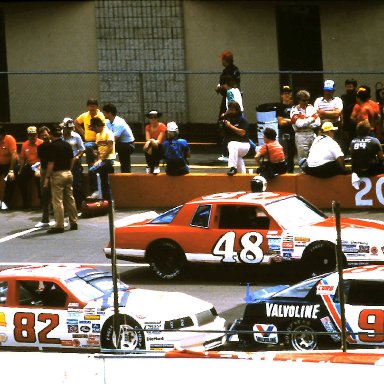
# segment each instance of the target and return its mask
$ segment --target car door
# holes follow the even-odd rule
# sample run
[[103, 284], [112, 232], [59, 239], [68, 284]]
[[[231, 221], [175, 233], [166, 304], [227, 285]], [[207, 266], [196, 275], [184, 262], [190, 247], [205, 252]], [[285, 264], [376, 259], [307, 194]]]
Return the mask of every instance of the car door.
[[345, 309], [345, 313], [347, 324], [347, 329], [351, 334], [349, 341], [353, 343], [374, 346], [384, 346], [384, 281], [366, 280], [357, 280], [347, 280], [345, 283], [345, 294], [346, 300]]
[[204, 240], [208, 252], [210, 252], [213, 261], [226, 263], [260, 264], [258, 263], [266, 262], [266, 258], [271, 252], [269, 245], [268, 235], [273, 224], [270, 218], [262, 208], [254, 204], [231, 204], [219, 203], [214, 206], [211, 214], [210, 229], [207, 233]]
[[1, 345], [8, 347], [21, 347], [31, 349], [48, 347], [59, 348], [63, 345], [63, 340], [68, 340], [67, 307], [67, 300], [68, 296], [65, 291], [57, 282], [45, 279], [43, 280], [39, 279], [33, 280], [14, 280], [8, 288], [12, 290], [12, 297], [8, 297], [9, 301], [14, 305], [6, 307], [5, 318], [5, 329], [6, 339]]

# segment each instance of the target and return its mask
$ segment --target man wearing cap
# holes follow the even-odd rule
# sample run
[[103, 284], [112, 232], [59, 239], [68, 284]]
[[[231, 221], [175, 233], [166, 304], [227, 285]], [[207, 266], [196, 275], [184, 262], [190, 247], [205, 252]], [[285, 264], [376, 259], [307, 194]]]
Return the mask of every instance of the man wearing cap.
[[6, 131], [4, 127], [0, 126], [0, 176], [6, 178], [5, 186], [4, 190], [4, 194], [1, 200], [0, 209], [3, 210], [7, 210], [11, 206], [11, 202], [15, 185], [15, 174], [18, 161], [17, 148], [17, 144], [15, 139], [13, 136], [6, 134]]
[[113, 165], [115, 157], [115, 144], [113, 132], [106, 127], [104, 121], [97, 117], [91, 119], [91, 129], [93, 129], [96, 134], [96, 142], [98, 150], [98, 159], [89, 170], [90, 185], [90, 189], [92, 193], [91, 197], [94, 198], [99, 195], [97, 191], [97, 174], [100, 175], [102, 198], [109, 201], [111, 200], [111, 195], [108, 174], [114, 173]]
[[27, 129], [28, 140], [22, 143], [19, 161], [19, 173], [17, 179], [21, 194], [23, 203], [23, 209], [27, 209], [30, 208], [31, 192], [30, 187], [30, 183], [32, 179], [34, 180], [38, 194], [39, 199], [41, 198], [40, 187], [39, 179], [35, 175], [35, 170], [31, 167], [40, 163], [37, 151], [37, 147], [43, 143], [43, 141], [37, 137], [37, 130], [36, 126], [29, 126]]
[[305, 173], [317, 177], [326, 178], [341, 174], [345, 174], [348, 173], [345, 168], [344, 159], [344, 155], [338, 143], [334, 139], [334, 133], [339, 129], [330, 122], [326, 122], [322, 124], [320, 134], [315, 139], [310, 149], [307, 161], [307, 167], [302, 168]]
[[323, 88], [323, 96], [319, 97], [315, 100], [314, 105], [320, 118], [322, 124], [327, 121], [332, 122], [335, 127], [340, 127], [337, 131], [335, 139], [342, 145], [343, 141], [342, 134], [341, 119], [343, 108], [343, 103], [341, 97], [334, 97], [335, 86], [335, 82], [332, 80], [325, 80]]
[[95, 99], [89, 99], [87, 102], [87, 112], [83, 113], [76, 118], [74, 122], [75, 126], [75, 130], [83, 137], [86, 150], [85, 154], [88, 167], [92, 166], [95, 161], [96, 157], [95, 152], [97, 148], [95, 141], [96, 135], [94, 131], [90, 127], [90, 123], [92, 118], [97, 117], [101, 119], [104, 124], [105, 120], [105, 116], [98, 108], [98, 101]]
[[70, 117], [66, 117], [61, 124], [61, 126], [63, 129], [63, 139], [71, 146], [74, 158], [73, 159], [73, 165], [71, 170], [73, 177], [73, 193], [76, 203], [76, 207], [78, 211], [81, 209], [82, 202], [84, 199], [83, 185], [82, 181], [82, 177], [83, 168], [81, 163], [81, 159], [85, 151], [85, 147], [82, 139], [80, 135], [76, 132], [73, 131], [75, 126], [74, 122]]
[[64, 211], [68, 215], [70, 226], [70, 230], [78, 230], [77, 219], [77, 213], [75, 201], [73, 195], [73, 178], [71, 170], [73, 163], [73, 154], [71, 146], [66, 141], [62, 140], [62, 128], [59, 126], [54, 128], [50, 131], [51, 139], [51, 143], [48, 149], [47, 159], [48, 161], [46, 174], [44, 182], [44, 187], [48, 187], [50, 181], [51, 186], [52, 203], [56, 225], [47, 231], [48, 234], [64, 233]]
[[283, 146], [284, 150], [285, 157], [287, 164], [287, 173], [294, 173], [294, 158], [296, 150], [295, 141], [295, 133], [291, 121], [290, 114], [294, 104], [293, 105], [292, 91], [290, 85], [285, 85], [281, 87], [280, 96], [280, 103], [277, 104], [276, 109], [276, 113], [278, 120], [279, 143]]
[[113, 132], [115, 138], [115, 142], [116, 150], [118, 154], [120, 165], [120, 169], [121, 173], [131, 173], [131, 155], [135, 149], [135, 139], [131, 129], [124, 119], [117, 115], [117, 109], [115, 105], [110, 103], [103, 106], [103, 112], [106, 118], [106, 124], [107, 128]]
[[147, 174], [156, 174], [160, 173], [160, 168], [159, 166], [162, 154], [160, 149], [160, 145], [162, 144], [166, 137], [166, 132], [167, 128], [163, 123], [159, 122], [159, 118], [163, 114], [155, 110], [151, 110], [145, 115], [149, 120], [149, 124], [146, 125], [145, 130], [145, 137], [146, 141], [143, 147], [147, 164], [146, 171]]

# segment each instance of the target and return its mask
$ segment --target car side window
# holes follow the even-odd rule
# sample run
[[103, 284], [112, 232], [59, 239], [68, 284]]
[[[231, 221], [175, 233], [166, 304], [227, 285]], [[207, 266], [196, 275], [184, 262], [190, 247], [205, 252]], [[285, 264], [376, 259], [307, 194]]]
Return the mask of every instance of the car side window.
[[195, 226], [199, 227], [208, 228], [209, 224], [209, 222], [212, 206], [210, 205], [200, 205], [196, 210], [191, 222], [191, 226]]
[[5, 305], [7, 300], [8, 284], [5, 280], [4, 282], [0, 282], [0, 305]]
[[346, 303], [351, 305], [372, 306], [384, 306], [384, 301], [383, 290], [384, 286], [383, 282], [375, 281], [365, 281], [351, 280], [346, 283], [345, 295], [346, 297]]
[[224, 205], [220, 207], [220, 217], [219, 228], [226, 229], [257, 229], [262, 230], [269, 229], [270, 221], [269, 217], [262, 210], [255, 206], [247, 205], [242, 205], [238, 206], [234, 205]]
[[20, 281], [18, 284], [18, 289], [19, 305], [24, 306], [44, 307], [59, 308], [65, 307], [67, 299], [67, 294], [56, 284], [52, 282], [48, 281]]

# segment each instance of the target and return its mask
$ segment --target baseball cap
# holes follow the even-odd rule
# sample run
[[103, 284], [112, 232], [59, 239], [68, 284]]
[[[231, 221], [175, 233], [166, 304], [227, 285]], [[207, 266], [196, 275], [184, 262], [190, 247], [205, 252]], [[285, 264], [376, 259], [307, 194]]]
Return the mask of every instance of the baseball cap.
[[29, 126], [27, 129], [27, 133], [30, 134], [37, 134], [37, 130], [36, 126]]
[[146, 115], [146, 117], [155, 117], [157, 118], [162, 116], [162, 113], [157, 111], [158, 110], [153, 110], [149, 111]]
[[75, 126], [73, 121], [74, 120], [69, 117], [66, 117], [64, 118], [62, 123], [63, 127], [72, 128]]
[[338, 128], [333, 125], [332, 122], [324, 122], [321, 128], [323, 132], [328, 132], [334, 130], [338, 130]]
[[335, 88], [335, 82], [332, 80], [325, 80], [324, 83], [324, 88], [323, 88], [324, 90], [333, 91]]
[[291, 87], [289, 85], [285, 85], [281, 87], [281, 93], [292, 92]]
[[178, 131], [178, 127], [176, 123], [174, 121], [170, 121], [172, 122], [167, 123], [167, 131], [170, 132], [176, 132]]

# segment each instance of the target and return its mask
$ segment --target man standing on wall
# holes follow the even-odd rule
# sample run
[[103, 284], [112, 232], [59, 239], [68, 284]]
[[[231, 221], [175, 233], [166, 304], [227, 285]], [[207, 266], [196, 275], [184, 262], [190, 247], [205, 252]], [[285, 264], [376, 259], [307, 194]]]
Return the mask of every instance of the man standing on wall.
[[90, 123], [92, 118], [96, 117], [101, 119], [105, 123], [105, 118], [102, 112], [98, 108], [98, 101], [95, 99], [89, 99], [87, 102], [87, 112], [85, 112], [76, 118], [74, 122], [75, 126], [75, 130], [81, 135], [84, 140], [85, 150], [86, 159], [88, 167], [91, 167], [95, 161], [96, 157], [95, 151], [98, 149], [95, 142], [96, 136], [95, 132], [90, 128]]
[[[224, 85], [224, 81], [228, 76], [234, 78], [236, 85], [240, 90], [240, 72], [238, 68], [234, 63], [233, 53], [229, 50], [225, 50], [221, 55], [222, 64], [224, 68], [220, 76], [219, 83], [216, 88], [216, 93], [220, 94], [222, 97], [219, 112], [218, 121], [220, 122], [221, 117], [227, 110], [226, 106], [226, 102], [227, 90]], [[219, 157], [219, 160], [227, 162], [228, 160], [228, 152]], [[220, 142], [222, 137], [219, 137]]]

